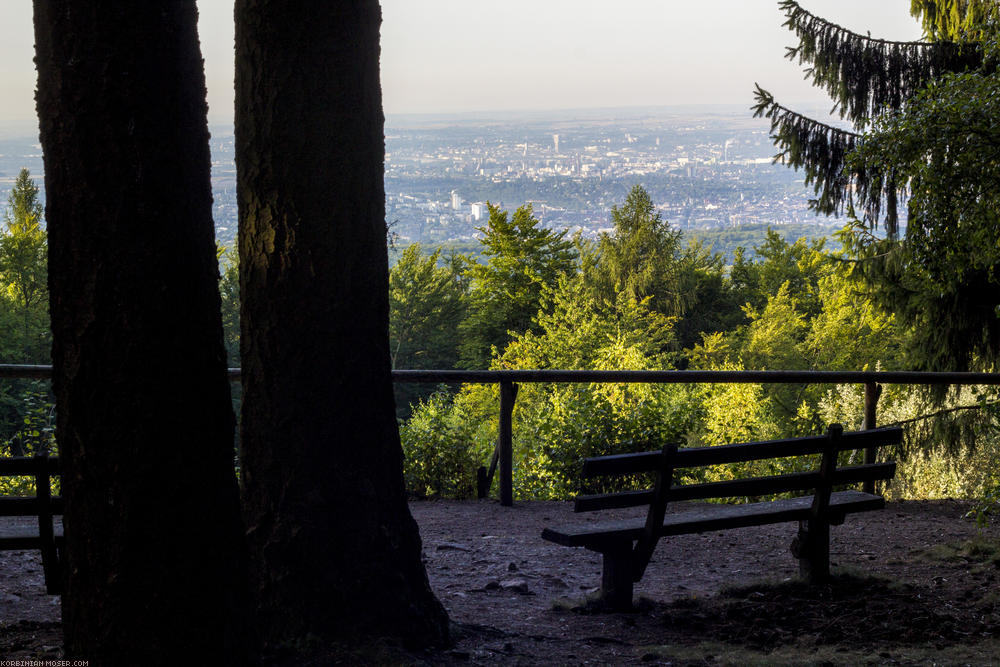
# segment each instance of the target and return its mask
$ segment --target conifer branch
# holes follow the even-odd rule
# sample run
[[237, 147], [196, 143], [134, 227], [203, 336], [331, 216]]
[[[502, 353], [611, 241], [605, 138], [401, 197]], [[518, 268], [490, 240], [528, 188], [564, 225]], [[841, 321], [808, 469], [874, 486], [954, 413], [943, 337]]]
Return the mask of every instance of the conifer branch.
[[986, 407], [991, 407], [996, 405], [1000, 405], [1000, 401], [990, 401], [983, 403], [979, 403], [971, 405], [961, 405], [939, 410], [912, 418], [893, 422], [890, 424], [885, 424], [882, 426], [903, 426], [921, 421], [951, 414], [962, 411], [975, 410], [980, 410]]
[[863, 205], [865, 219], [874, 226], [884, 214], [884, 225], [890, 236], [895, 235], [898, 227], [898, 187], [892, 174], [876, 173], [857, 168], [847, 169], [847, 159], [863, 139], [862, 135], [811, 119], [777, 103], [769, 92], [756, 83], [755, 104], [752, 108], [756, 117], [767, 117], [771, 122], [770, 137], [780, 151], [773, 159], [805, 172], [805, 184], [811, 185], [816, 196], [808, 202], [811, 209], [823, 215], [838, 215], [847, 209], [853, 211], [855, 199]]
[[973, 43], [906, 41], [891, 41], [858, 34], [817, 16], [802, 8], [796, 0], [781, 0], [778, 5], [787, 17], [785, 24], [799, 38], [799, 45], [787, 48], [786, 57], [808, 65], [805, 78], [811, 78], [813, 84], [826, 90], [835, 102], [835, 111], [858, 127], [864, 128], [868, 122], [887, 108], [898, 109], [929, 81], [948, 72], [964, 71], [978, 67], [983, 59], [978, 45]]

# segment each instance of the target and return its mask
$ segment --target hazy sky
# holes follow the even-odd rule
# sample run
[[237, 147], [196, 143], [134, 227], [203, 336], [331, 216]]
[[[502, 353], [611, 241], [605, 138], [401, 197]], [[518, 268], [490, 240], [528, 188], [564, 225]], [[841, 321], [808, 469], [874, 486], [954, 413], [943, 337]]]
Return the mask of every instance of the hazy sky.
[[[718, 103], [750, 106], [754, 81], [759, 81], [780, 99], [791, 103], [826, 102], [826, 97], [803, 81], [800, 67], [784, 59], [784, 47], [793, 44], [793, 35], [783, 27], [776, 0], [383, 0], [382, 75], [385, 108], [388, 113], [540, 109]], [[34, 119], [34, 81], [31, 0], [0, 0], [0, 127]], [[232, 0], [200, 0], [200, 31], [208, 78], [210, 117], [217, 122], [232, 118]], [[908, 14], [910, 0], [801, 0], [804, 7], [846, 27], [875, 36], [904, 40], [920, 38], [919, 26]]]

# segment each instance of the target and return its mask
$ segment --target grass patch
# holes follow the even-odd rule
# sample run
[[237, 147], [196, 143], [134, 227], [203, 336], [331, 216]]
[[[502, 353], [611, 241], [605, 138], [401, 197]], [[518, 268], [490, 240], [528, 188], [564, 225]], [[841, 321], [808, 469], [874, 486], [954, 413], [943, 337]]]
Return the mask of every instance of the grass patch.
[[934, 545], [925, 549], [916, 550], [910, 553], [914, 558], [927, 562], [962, 563], [991, 567], [1000, 569], [1000, 543], [994, 540], [979, 537], [968, 540]]

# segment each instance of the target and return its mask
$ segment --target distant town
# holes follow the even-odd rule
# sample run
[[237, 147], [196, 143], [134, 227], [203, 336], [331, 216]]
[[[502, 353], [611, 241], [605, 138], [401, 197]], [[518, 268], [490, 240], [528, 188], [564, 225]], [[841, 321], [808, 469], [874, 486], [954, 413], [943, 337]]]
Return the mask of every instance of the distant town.
[[[800, 174], [772, 161], [775, 150], [768, 137], [768, 124], [740, 108], [708, 107], [699, 109], [608, 110], [439, 116], [388, 116], [386, 124], [386, 222], [396, 244], [472, 242], [487, 216], [487, 202], [509, 209], [528, 203], [546, 227], [569, 229], [590, 238], [609, 228], [611, 207], [621, 203], [631, 186], [642, 183], [659, 207], [663, 218], [682, 230], [714, 230], [767, 226], [817, 227], [818, 235], [825, 235], [833, 222], [808, 211], [809, 193]], [[212, 172], [216, 231], [219, 242], [230, 243], [237, 231], [236, 181], [232, 127], [212, 127]], [[19, 169], [26, 166], [44, 192], [41, 150], [36, 139], [0, 140], [0, 204], [1, 208]]]

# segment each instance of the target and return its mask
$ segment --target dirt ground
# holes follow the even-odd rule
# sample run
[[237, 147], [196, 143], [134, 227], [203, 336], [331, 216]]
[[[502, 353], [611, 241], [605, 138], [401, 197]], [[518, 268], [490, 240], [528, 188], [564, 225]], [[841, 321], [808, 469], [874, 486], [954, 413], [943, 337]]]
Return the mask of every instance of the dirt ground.
[[[853, 516], [832, 531], [831, 557], [837, 576], [829, 586], [809, 587], [797, 582], [797, 562], [788, 550], [796, 526], [785, 524], [663, 539], [642, 581], [636, 586], [637, 610], [631, 613], [609, 613], [588, 602], [600, 585], [600, 554], [557, 546], [539, 539], [544, 526], [580, 520], [567, 502], [531, 502], [504, 509], [494, 501], [415, 501], [410, 507], [422, 531], [424, 558], [431, 585], [451, 616], [454, 645], [443, 651], [414, 655], [388, 649], [342, 657], [340, 663], [495, 664], [512, 665], [657, 664], [680, 665], [1000, 664], [1000, 550], [1000, 530], [992, 526], [979, 534], [974, 523], [962, 518], [969, 507], [954, 501], [915, 501], [891, 504], [886, 510]], [[38, 555], [30, 552], [0, 552], [0, 658], [56, 658], [60, 657], [59, 598], [45, 595]]]

